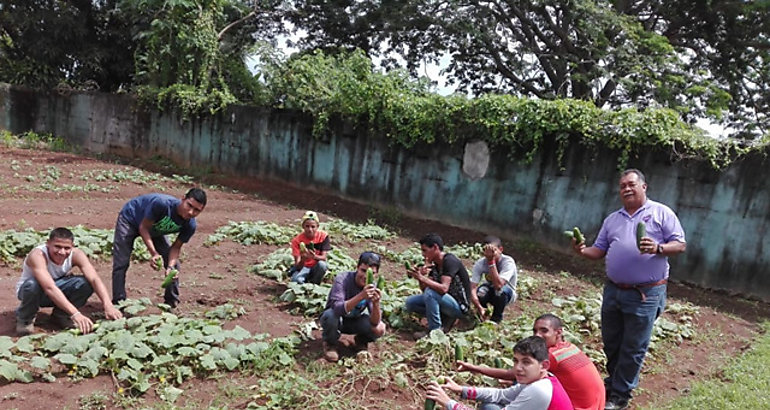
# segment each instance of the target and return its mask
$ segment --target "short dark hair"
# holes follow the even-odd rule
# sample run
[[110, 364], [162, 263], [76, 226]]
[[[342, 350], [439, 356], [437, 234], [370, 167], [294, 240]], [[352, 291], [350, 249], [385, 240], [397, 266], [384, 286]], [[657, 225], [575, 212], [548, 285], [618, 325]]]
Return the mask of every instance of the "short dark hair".
[[646, 180], [644, 174], [639, 170], [635, 168], [631, 168], [624, 170], [621, 174], [621, 178], [629, 174], [634, 173], [638, 175], [640, 183], [641, 182], [646, 184]]
[[375, 267], [380, 268], [381, 258], [379, 254], [372, 252], [368, 251], [361, 254], [358, 261], [357, 266], [364, 264], [370, 267]]
[[495, 236], [490, 235], [486, 235], [483, 241], [483, 242], [486, 246], [486, 244], [490, 244], [497, 247], [502, 247], [502, 243], [501, 239]]
[[444, 244], [442, 238], [438, 234], [434, 233], [429, 233], [422, 237], [419, 241], [419, 245], [424, 245], [430, 248], [434, 246], [434, 245], [438, 245], [439, 250], [443, 250]]
[[535, 322], [542, 320], [544, 320], [548, 321], [555, 331], [556, 330], [560, 329], [563, 327], [563, 323], [561, 319], [557, 316], [551, 313], [546, 313], [536, 318]]
[[57, 227], [50, 232], [49, 236], [49, 240], [61, 239], [68, 240], [72, 241], [74, 244], [74, 235], [72, 231], [67, 228], [63, 227]]
[[205, 206], [207, 202], [207, 197], [205, 191], [199, 188], [192, 188], [185, 194], [185, 199], [190, 198], [194, 199], [202, 205]]
[[532, 357], [539, 362], [542, 362], [548, 359], [548, 351], [545, 340], [537, 336], [530, 336], [518, 342], [514, 347], [513, 352]]

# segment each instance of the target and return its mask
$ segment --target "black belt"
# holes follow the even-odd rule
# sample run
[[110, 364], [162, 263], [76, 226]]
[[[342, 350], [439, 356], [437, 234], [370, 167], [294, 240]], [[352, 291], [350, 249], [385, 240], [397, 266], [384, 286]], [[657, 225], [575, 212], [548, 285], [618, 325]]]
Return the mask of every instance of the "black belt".
[[634, 285], [616, 283], [612, 281], [609, 282], [621, 289], [627, 290], [628, 289], [635, 289], [639, 291], [643, 302], [646, 301], [646, 296], [642, 290], [644, 288], [648, 288], [657, 286], [667, 284], [667, 278], [656, 282], [637, 284], [632, 284]]

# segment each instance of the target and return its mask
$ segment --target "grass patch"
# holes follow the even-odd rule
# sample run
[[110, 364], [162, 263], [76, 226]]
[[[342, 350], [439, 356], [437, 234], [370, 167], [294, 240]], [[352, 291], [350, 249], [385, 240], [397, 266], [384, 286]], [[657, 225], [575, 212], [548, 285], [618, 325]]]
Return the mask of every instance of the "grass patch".
[[770, 408], [770, 365], [770, 332], [770, 322], [763, 322], [763, 334], [756, 340], [751, 349], [741, 356], [727, 362], [727, 367], [720, 373], [719, 377], [695, 383], [687, 396], [681, 397], [666, 405], [666, 409], [702, 409], [706, 408], [721, 409], [763, 409]]

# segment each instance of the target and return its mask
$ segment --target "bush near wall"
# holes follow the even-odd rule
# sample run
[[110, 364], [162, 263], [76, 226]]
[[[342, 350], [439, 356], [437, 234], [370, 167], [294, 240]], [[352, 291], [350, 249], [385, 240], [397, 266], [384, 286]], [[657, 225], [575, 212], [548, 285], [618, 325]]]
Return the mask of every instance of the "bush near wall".
[[599, 109], [591, 102], [571, 99], [543, 100], [490, 94], [471, 99], [463, 95], [441, 96], [430, 91], [430, 84], [423, 80], [411, 80], [406, 71], [376, 72], [370, 59], [361, 50], [330, 56], [317, 52], [265, 68], [269, 92], [279, 108], [297, 109], [311, 114], [315, 117], [314, 134], [318, 138], [328, 131], [328, 118], [339, 117], [391, 140], [396, 144], [409, 148], [419, 143], [454, 143], [480, 139], [497, 148], [508, 148], [511, 156], [530, 162], [542, 147], [544, 138], [554, 138], [557, 143], [557, 155], [560, 163], [570, 143], [577, 143], [592, 147], [606, 146], [618, 152], [618, 169], [624, 168], [630, 159], [653, 148], [662, 148], [670, 153], [674, 161], [684, 158], [701, 159], [719, 170], [747, 152], [762, 146], [735, 139], [719, 140], [709, 137], [703, 130], [681, 121], [677, 112], [664, 108], [639, 110], [634, 108], [612, 111]]

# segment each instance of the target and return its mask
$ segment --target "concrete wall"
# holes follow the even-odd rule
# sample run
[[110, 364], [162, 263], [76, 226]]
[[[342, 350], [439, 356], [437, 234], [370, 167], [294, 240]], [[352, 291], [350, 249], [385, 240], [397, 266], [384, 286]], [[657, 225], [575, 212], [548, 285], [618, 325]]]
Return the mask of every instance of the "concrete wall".
[[[237, 106], [218, 116], [187, 121], [172, 113], [149, 112], [137, 106], [131, 97], [96, 93], [77, 93], [66, 96], [5, 87], [0, 89], [0, 125], [16, 133], [28, 130], [53, 133], [93, 151], [136, 157], [165, 156], [184, 166], [201, 165], [217, 172], [282, 180], [292, 184], [313, 183], [340, 196], [380, 206], [394, 206], [408, 215], [441, 220], [459, 226], [509, 236], [525, 237], [566, 250], [562, 231], [576, 225], [586, 233], [590, 244], [595, 238], [604, 217], [621, 206], [617, 191], [616, 153], [586, 151], [577, 143], [566, 154], [562, 167], [555, 160], [555, 147], [547, 144], [529, 165], [510, 160], [507, 152], [498, 152], [478, 142], [453, 146], [418, 146], [408, 149], [390, 146], [387, 141], [338, 122], [324, 139], [311, 138], [311, 118], [300, 113]], [[633, 158], [629, 165], [640, 168], [648, 175], [648, 197], [667, 204], [678, 213], [687, 235], [689, 251], [672, 259], [672, 278], [709, 287], [727, 289], [770, 300], [770, 186], [766, 155], [754, 154], [718, 173], [705, 163], [687, 160], [671, 164], [667, 152], [650, 152], [640, 158]]]

